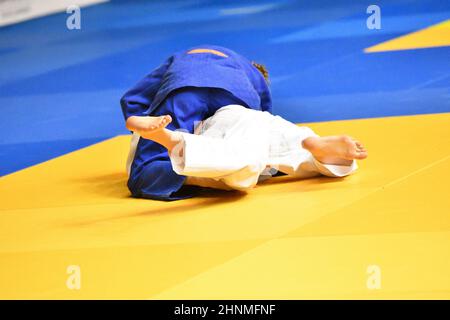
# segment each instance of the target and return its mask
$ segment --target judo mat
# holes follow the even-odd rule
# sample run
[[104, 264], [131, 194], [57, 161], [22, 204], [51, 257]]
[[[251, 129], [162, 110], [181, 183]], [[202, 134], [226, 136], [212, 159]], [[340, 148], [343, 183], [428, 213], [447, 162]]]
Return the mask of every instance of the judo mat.
[[[114, 1], [82, 9], [82, 30], [65, 30], [65, 12], [0, 29], [1, 174], [0, 189], [0, 299], [88, 299], [92, 298], [187, 299], [394, 299], [403, 298], [450, 299], [450, 72], [450, 3], [443, 1], [380, 1], [383, 28], [371, 31], [365, 27], [367, 1], [319, 1], [315, 4], [299, 2], [211, 1], [176, 2]], [[322, 135], [346, 133], [363, 141], [369, 151], [369, 159], [360, 162], [357, 174], [341, 179], [322, 177], [300, 180], [277, 176], [248, 192], [207, 191], [197, 198], [172, 202], [164, 202], [130, 198], [126, 185], [125, 163], [130, 137], [124, 128], [118, 101], [122, 93], [174, 51], [203, 43], [222, 44], [268, 65], [272, 78], [274, 112], [296, 123], [306, 124]], [[75, 269], [79, 288], [69, 285]]]

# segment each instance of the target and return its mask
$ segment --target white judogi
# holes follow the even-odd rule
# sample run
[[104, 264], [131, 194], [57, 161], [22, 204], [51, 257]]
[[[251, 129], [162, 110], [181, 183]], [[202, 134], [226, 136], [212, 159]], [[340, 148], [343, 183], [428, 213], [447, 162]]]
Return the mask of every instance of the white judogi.
[[183, 140], [170, 154], [173, 169], [178, 174], [188, 176], [186, 184], [225, 189], [234, 189], [243, 190], [254, 187], [260, 181], [269, 178], [278, 170], [291, 176], [302, 178], [312, 177], [321, 174], [332, 177], [342, 177], [350, 174], [357, 169], [356, 160], [350, 166], [328, 165], [322, 164], [313, 157], [310, 152], [301, 147], [303, 140], [308, 137], [317, 136], [309, 127], [300, 127], [268, 112], [257, 111], [238, 105], [230, 105], [221, 108], [211, 117], [201, 122], [196, 128], [194, 134], [182, 133]]

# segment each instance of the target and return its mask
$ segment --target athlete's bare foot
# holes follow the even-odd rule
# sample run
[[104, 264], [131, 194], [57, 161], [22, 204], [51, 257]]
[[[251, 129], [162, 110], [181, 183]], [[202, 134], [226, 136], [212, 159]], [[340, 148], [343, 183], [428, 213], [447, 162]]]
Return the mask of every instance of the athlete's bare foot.
[[151, 139], [151, 136], [156, 132], [166, 127], [172, 120], [169, 114], [168, 115], [160, 116], [156, 117], [152, 116], [132, 116], [128, 118], [126, 122], [126, 127], [131, 131], [136, 132], [142, 137]]
[[351, 137], [344, 135], [340, 136], [310, 137], [302, 141], [303, 148], [307, 149], [320, 163], [335, 165], [350, 165], [354, 159], [360, 160], [365, 159], [368, 155], [367, 151], [361, 143]]
[[142, 117], [140, 116], [132, 116], [127, 119], [126, 126], [129, 130], [138, 133], [142, 138], [150, 140], [160, 144], [166, 148], [167, 148], [170, 153], [174, 147], [183, 140], [181, 133], [179, 132], [166, 129], [166, 127], [172, 120], [171, 115], [166, 115], [157, 117], [149, 116]]

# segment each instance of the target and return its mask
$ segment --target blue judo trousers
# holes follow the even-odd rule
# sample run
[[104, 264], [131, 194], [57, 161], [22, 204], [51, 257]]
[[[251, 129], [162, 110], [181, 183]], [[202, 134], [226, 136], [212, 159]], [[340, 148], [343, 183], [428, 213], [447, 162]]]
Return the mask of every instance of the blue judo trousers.
[[[211, 116], [221, 107], [231, 104], [238, 104], [256, 110], [271, 111], [272, 105], [270, 91], [262, 74], [244, 57], [229, 49], [217, 46], [203, 45], [175, 53], [160, 66], [142, 79], [121, 98], [121, 106], [125, 119], [131, 116], [150, 116], [171, 115], [173, 120], [166, 128], [174, 130], [180, 129], [186, 132], [193, 133], [195, 124]], [[166, 148], [152, 141], [140, 138], [131, 168], [128, 187], [133, 197], [137, 197], [162, 200], [177, 200], [191, 197], [195, 195], [195, 188], [184, 185], [186, 177], [174, 173]]]

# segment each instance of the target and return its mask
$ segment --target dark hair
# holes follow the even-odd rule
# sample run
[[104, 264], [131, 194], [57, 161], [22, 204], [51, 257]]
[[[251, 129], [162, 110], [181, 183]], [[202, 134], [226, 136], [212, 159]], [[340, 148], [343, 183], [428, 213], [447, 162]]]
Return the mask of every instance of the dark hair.
[[268, 84], [269, 82], [269, 74], [267, 68], [262, 64], [257, 63], [253, 61], [252, 60], [252, 65], [258, 69], [265, 79]]

